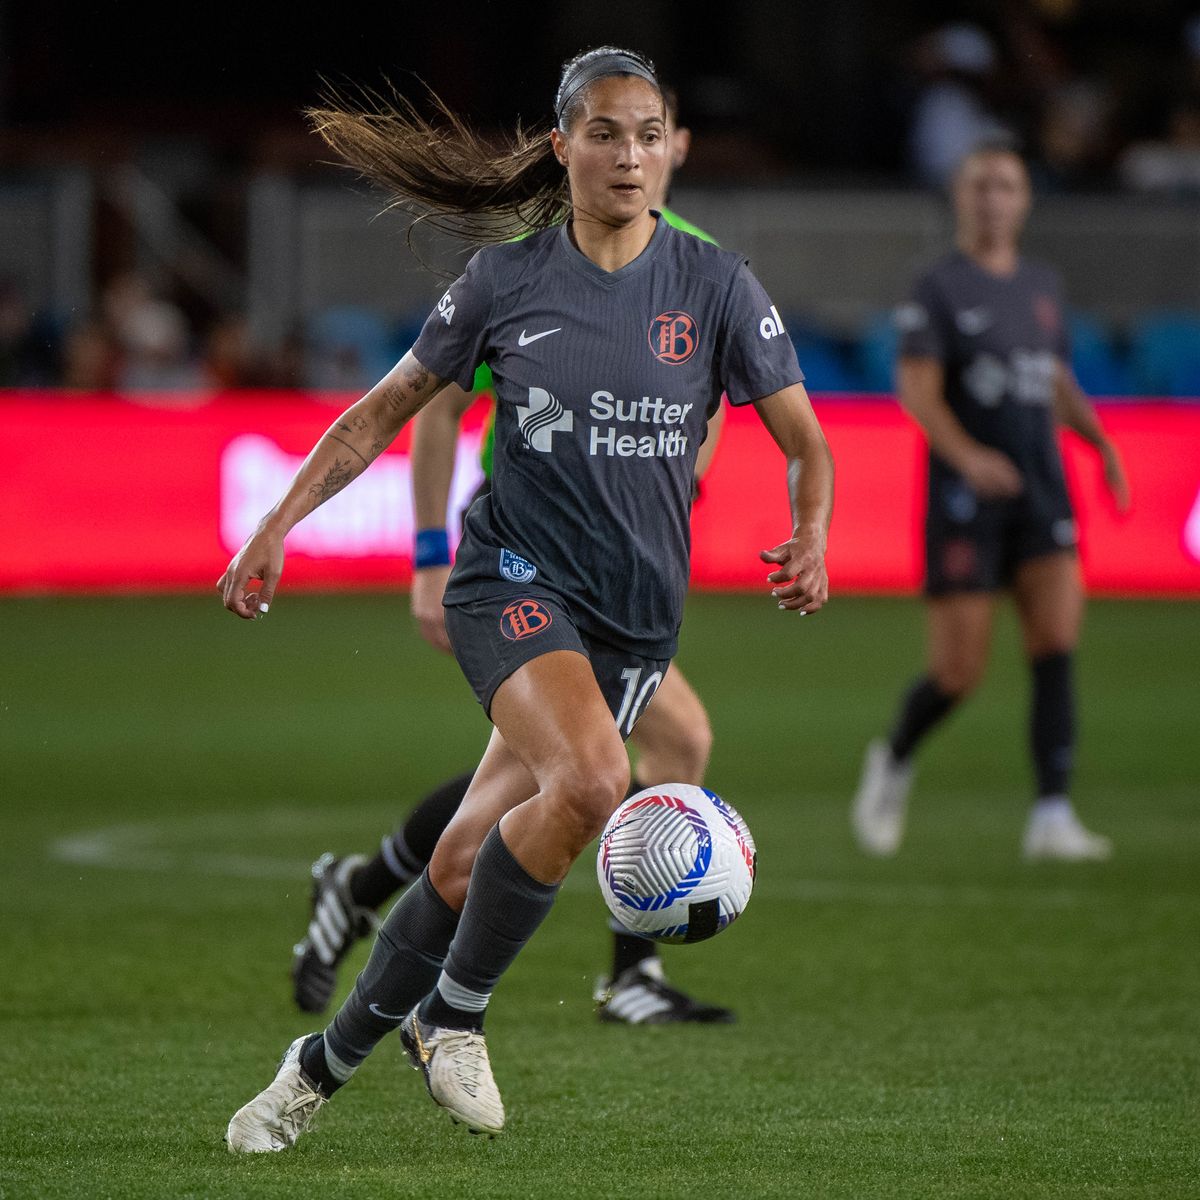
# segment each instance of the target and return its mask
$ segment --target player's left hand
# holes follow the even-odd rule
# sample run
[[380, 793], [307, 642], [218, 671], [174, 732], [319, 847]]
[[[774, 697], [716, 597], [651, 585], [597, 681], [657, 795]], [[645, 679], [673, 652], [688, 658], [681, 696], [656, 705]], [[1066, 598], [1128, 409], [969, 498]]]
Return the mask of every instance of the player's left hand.
[[409, 603], [421, 637], [432, 647], [446, 654], [451, 654], [452, 650], [445, 627], [445, 618], [442, 597], [452, 568], [446, 565], [414, 569]]
[[1121, 458], [1114, 444], [1106, 441], [1100, 452], [1102, 459], [1105, 483], [1119, 514], [1124, 515], [1129, 511], [1131, 502], [1129, 485]]
[[[284, 534], [264, 521], [233, 558], [216, 586], [222, 597], [224, 607], [242, 619], [253, 620], [267, 614], [283, 570], [284, 562]], [[253, 580], [261, 581], [259, 588], [253, 591], [250, 585]]]
[[825, 551], [823, 530], [819, 535], [796, 536], [770, 550], [760, 551], [760, 557], [763, 562], [777, 565], [777, 569], [768, 575], [768, 582], [776, 585], [771, 592], [781, 609], [810, 613], [822, 608], [828, 599], [828, 582], [824, 559]]

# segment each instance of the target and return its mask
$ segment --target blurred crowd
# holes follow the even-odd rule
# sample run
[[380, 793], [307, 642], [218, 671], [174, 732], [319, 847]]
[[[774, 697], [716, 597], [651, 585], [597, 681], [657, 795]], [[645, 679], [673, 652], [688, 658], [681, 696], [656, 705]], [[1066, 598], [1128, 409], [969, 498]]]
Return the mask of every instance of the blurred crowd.
[[1200, 11], [1182, 20], [1170, 55], [1152, 63], [1140, 62], [1137, 53], [1120, 54], [1121, 46], [1101, 46], [1088, 55], [1069, 50], [1067, 41], [1039, 11], [1071, 6], [1047, 0], [1030, 6], [1007, 6], [1005, 19], [992, 29], [969, 22], [945, 24], [920, 37], [906, 52], [907, 80], [911, 95], [907, 153], [913, 179], [930, 186], [944, 186], [955, 164], [974, 143], [1001, 135], [1009, 136], [1028, 155], [1040, 190], [1093, 190], [1120, 187], [1142, 193], [1200, 198]]
[[[69, 325], [32, 310], [14, 283], [0, 279], [0, 388], [48, 388], [110, 393], [158, 405], [193, 407], [229, 391], [275, 389], [306, 391], [339, 404], [338, 394], [363, 391], [377, 381], [413, 343], [425, 313], [414, 313], [408, 321], [393, 324], [366, 307], [336, 306], [319, 310], [273, 348], [256, 342], [243, 315], [219, 312], [205, 324], [191, 324], [183, 309], [137, 274], [122, 274], [104, 289], [96, 315]], [[1165, 311], [1144, 314], [1126, 330], [1115, 331], [1081, 311], [1072, 311], [1067, 317], [1075, 371], [1086, 391], [1095, 396], [1200, 396], [1200, 313]], [[855, 393], [891, 391], [897, 334], [889, 309], [881, 308], [854, 334], [835, 334], [793, 313], [784, 317], [813, 392]]]
[[[832, 132], [827, 121], [767, 122], [762, 110], [799, 102], [786, 88], [804, 84], [793, 70], [778, 91], [762, 80], [740, 79], [744, 95], [762, 94], [738, 105], [736, 90], [680, 69], [684, 112], [698, 134], [687, 170], [689, 182], [752, 180], [755, 171], [800, 187], [839, 183], [944, 189], [957, 161], [978, 142], [1004, 135], [1027, 155], [1038, 192], [1126, 193], [1200, 204], [1200, 14], [1169, 4], [1088, 6], [1083, 0], [983, 0], [954, 7], [967, 18], [921, 24], [909, 12], [903, 35], [887, 45], [887, 29], [860, 31], [849, 61], [858, 73], [838, 83], [861, 110]], [[351, 392], [369, 385], [408, 347], [423, 314], [413, 312], [402, 326], [368, 310], [343, 306], [308, 313], [285, 332], [256, 330], [236, 307], [239, 288], [198, 289], [192, 276], [158, 254], [151, 274], [117, 202], [97, 184], [94, 258], [86, 316], [39, 310], [29, 297], [49, 289], [32, 287], [0, 249], [0, 387], [59, 387], [155, 397], [185, 403], [233, 389], [285, 388]], [[312, 141], [292, 108], [283, 127], [248, 128], [218, 153], [210, 125], [172, 140], [160, 131], [128, 134], [120, 152], [104, 140], [118, 123], [109, 115], [68, 135], [55, 151], [45, 130], [4, 131], [10, 162], [41, 165], [73, 153], [98, 180], [124, 155], [139, 162], [198, 239], [216, 247], [231, 276], [244, 278], [250, 249], [244, 229], [247, 181], [255, 171], [331, 176], [315, 164]], [[1078, 345], [1091, 355], [1087, 372], [1100, 392], [1160, 391], [1185, 377], [1138, 365], [1163, 358], [1153, 347], [1187, 345], [1200, 379], [1199, 314], [1167, 329], [1099, 329], [1080, 319]], [[818, 391], [886, 387], [879, 365], [889, 344], [872, 317], [853, 340], [791, 326]], [[835, 43], [847, 17], [798, 6], [794, 19]], [[467, 108], [492, 87], [487, 71], [459, 70]], [[840, 97], [831, 74], [819, 84], [830, 105]], [[741, 122], [732, 138], [721, 114]], [[821, 147], [837, 146], [840, 157], [821, 158]], [[896, 298], [879, 296], [880, 314]]]
[[331, 337], [322, 329], [329, 324], [328, 315], [297, 329], [273, 347], [255, 341], [242, 314], [228, 311], [195, 318], [142, 275], [124, 272], [103, 288], [95, 314], [73, 323], [32, 308], [15, 279], [0, 279], [0, 388], [58, 388], [152, 396], [169, 393], [198, 400], [229, 390], [282, 388], [321, 391], [357, 390], [376, 379], [393, 344], [399, 349], [400, 329], [369, 345], [347, 325], [345, 337]]

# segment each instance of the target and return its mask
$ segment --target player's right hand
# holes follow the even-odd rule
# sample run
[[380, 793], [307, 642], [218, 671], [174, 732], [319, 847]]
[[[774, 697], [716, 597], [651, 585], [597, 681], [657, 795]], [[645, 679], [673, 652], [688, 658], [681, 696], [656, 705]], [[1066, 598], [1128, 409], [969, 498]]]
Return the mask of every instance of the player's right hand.
[[1024, 489], [1022, 474], [1009, 457], [1000, 451], [990, 447], [980, 445], [974, 447], [959, 467], [961, 473], [974, 492], [982, 499], [1009, 499], [1020, 495]]
[[424, 640], [434, 648], [446, 654], [452, 653], [446, 630], [442, 597], [452, 568], [447, 565], [414, 569], [410, 601], [413, 617]]
[[[224, 607], [243, 619], [252, 620], [267, 613], [283, 569], [284, 559], [284, 543], [282, 535], [260, 527], [246, 542], [232, 560], [216, 586], [222, 597]], [[260, 581], [257, 590], [248, 590], [251, 581]]]

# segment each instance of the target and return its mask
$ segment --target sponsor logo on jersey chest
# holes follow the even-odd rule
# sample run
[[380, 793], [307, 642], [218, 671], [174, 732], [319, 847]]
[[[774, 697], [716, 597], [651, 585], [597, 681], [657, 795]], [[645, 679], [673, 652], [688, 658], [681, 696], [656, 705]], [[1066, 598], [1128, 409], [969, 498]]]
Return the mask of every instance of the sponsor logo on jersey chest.
[[574, 415], [563, 407], [562, 403], [547, 390], [531, 386], [529, 390], [529, 402], [527, 406], [517, 406], [518, 424], [527, 444], [531, 449], [546, 453], [551, 452], [554, 432], [570, 433], [574, 427]]
[[[586, 439], [586, 452], [592, 456], [627, 458], [672, 458], [687, 454], [691, 439], [685, 430], [686, 422], [696, 405], [665, 402], [662, 397], [643, 396], [637, 400], [618, 400], [611, 391], [600, 389], [593, 391], [586, 414], [580, 414]], [[554, 433], [572, 434], [576, 429], [575, 415], [546, 389], [530, 387], [528, 404], [516, 406], [519, 426], [527, 448], [545, 454], [554, 453]], [[637, 432], [622, 432], [621, 425], [642, 428]], [[588, 425], [586, 418], [596, 423]]]

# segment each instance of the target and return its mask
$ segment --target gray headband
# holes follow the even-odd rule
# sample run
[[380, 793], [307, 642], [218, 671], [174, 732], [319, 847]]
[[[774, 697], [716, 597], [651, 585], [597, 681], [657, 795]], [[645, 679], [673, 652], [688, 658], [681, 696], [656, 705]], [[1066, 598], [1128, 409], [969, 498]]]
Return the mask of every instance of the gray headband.
[[630, 53], [617, 51], [585, 60], [562, 82], [556, 98], [555, 109], [556, 121], [560, 128], [564, 111], [582, 90], [597, 79], [617, 75], [633, 75], [644, 79], [661, 93], [661, 87], [652, 69], [643, 59]]

